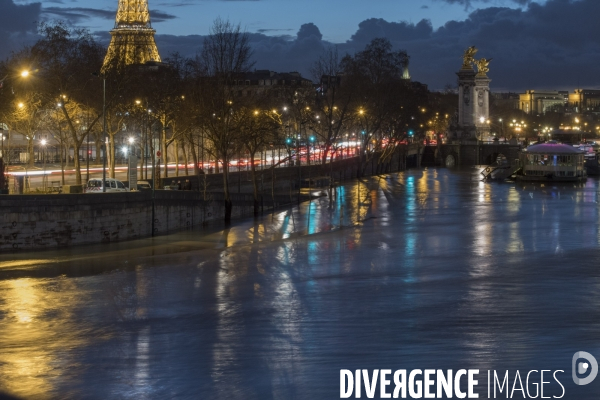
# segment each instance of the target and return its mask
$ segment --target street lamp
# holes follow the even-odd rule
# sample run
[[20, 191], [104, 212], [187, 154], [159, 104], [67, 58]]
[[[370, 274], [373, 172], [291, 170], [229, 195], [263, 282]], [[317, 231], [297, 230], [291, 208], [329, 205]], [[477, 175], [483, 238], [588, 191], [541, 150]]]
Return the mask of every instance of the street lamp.
[[103, 140], [104, 144], [103, 165], [103, 185], [102, 185], [104, 194], [106, 191], [106, 177], [107, 155], [107, 146], [106, 139], [107, 141], [106, 130], [106, 78], [103, 74], [102, 78], [103, 80]]
[[104, 145], [103, 162], [103, 183], [102, 187], [103, 189], [103, 193], [107, 192], [106, 191], [106, 177], [107, 155], [107, 145], [106, 140], [107, 142], [106, 125], [106, 75], [96, 72], [91, 74], [102, 79], [103, 83], [103, 110], [102, 114], [103, 120], [103, 140]]

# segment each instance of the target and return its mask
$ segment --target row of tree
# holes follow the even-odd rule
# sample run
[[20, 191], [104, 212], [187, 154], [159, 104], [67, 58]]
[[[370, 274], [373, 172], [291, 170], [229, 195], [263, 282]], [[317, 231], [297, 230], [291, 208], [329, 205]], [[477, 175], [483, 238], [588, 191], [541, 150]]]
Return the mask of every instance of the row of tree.
[[[444, 131], [451, 110], [423, 86], [401, 78], [409, 56], [403, 51], [394, 51], [387, 39], [375, 39], [361, 52], [340, 57], [335, 48], [329, 49], [313, 66], [314, 85], [289, 84], [272, 86], [241, 87], [254, 66], [248, 35], [237, 25], [218, 19], [214, 23], [201, 52], [191, 59], [173, 53], [163, 64], [143, 65], [111, 65], [101, 71], [105, 50], [87, 30], [71, 28], [62, 23], [40, 25], [41, 38], [35, 45], [22, 49], [0, 65], [0, 69], [8, 76], [0, 95], [0, 120], [28, 138], [28, 151], [32, 152], [36, 133], [45, 132], [52, 134], [60, 150], [62, 166], [72, 148], [77, 182], [82, 183], [79, 155], [85, 141], [91, 138], [100, 150], [106, 131], [110, 174], [114, 177], [115, 145], [124, 132], [141, 131], [148, 140], [137, 140], [142, 149], [151, 146], [150, 154], [162, 153], [161, 164], [176, 161], [183, 155], [186, 166], [192, 159], [196, 174], [200, 174], [200, 153], [209, 155], [222, 170], [227, 216], [231, 210], [229, 191], [229, 165], [233, 158], [245, 153], [251, 161], [264, 148], [287, 145], [287, 160], [301, 157], [292, 150], [300, 148], [295, 140], [312, 138], [320, 150], [321, 162], [325, 164], [339, 153], [341, 142], [349, 136], [361, 142], [361, 162], [367, 161], [378, 152], [383, 163], [412, 132], [419, 133], [429, 129]], [[255, 196], [258, 200], [255, 165], [251, 163]], [[20, 76], [22, 70], [32, 71], [28, 77]], [[176, 154], [176, 160], [168, 160], [168, 153]], [[168, 168], [162, 168], [163, 175], [167, 176]]]

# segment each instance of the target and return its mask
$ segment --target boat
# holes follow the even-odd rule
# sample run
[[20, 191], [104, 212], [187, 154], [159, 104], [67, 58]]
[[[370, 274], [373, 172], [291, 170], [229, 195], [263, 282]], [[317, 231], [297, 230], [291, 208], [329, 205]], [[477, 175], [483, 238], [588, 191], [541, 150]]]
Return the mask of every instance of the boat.
[[583, 150], [577, 147], [571, 145], [554, 142], [549, 142], [532, 145], [522, 150], [519, 156], [519, 163], [522, 169], [516, 179], [523, 181], [539, 181], [543, 182], [552, 181], [581, 181], [586, 179], [587, 175], [585, 167], [585, 154]]

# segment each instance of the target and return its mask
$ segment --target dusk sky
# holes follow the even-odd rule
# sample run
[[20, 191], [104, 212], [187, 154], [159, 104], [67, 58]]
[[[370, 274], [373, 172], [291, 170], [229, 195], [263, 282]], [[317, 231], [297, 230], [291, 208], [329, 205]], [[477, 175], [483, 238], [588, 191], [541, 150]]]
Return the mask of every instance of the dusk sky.
[[[573, 89], [578, 86], [588, 88], [600, 87], [596, 66], [600, 64], [600, 24], [596, 23], [600, 12], [600, 0], [325, 0], [266, 0], [244, 1], [192, 0], [149, 0], [152, 21], [159, 50], [163, 59], [175, 50], [186, 56], [192, 56], [201, 48], [203, 38], [215, 18], [220, 17], [242, 25], [250, 34], [255, 53], [256, 68], [284, 72], [297, 70], [310, 79], [310, 66], [328, 45], [337, 45], [341, 54], [359, 51], [375, 37], [387, 37], [397, 49], [406, 49], [411, 57], [410, 70], [413, 79], [428, 84], [432, 90], [456, 84], [456, 72], [460, 67], [463, 50], [473, 44], [480, 49], [477, 57], [493, 58], [489, 73], [494, 91], [537, 89]], [[13, 50], [31, 40], [36, 20], [61, 19], [90, 30], [107, 44], [109, 37], [108, 31], [113, 27], [118, 0], [58, 0], [38, 2], [19, 0], [0, 0], [0, 57], [4, 58]]]

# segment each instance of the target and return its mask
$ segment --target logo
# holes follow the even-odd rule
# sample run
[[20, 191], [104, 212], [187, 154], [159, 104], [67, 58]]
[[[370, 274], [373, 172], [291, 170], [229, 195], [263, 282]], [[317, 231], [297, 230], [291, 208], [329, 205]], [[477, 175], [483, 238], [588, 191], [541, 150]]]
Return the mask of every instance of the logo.
[[[597, 361], [594, 356], [589, 353], [581, 351], [574, 354], [572, 361], [572, 375], [574, 383], [581, 386], [590, 384], [596, 377], [598, 373], [598, 365]], [[586, 374], [590, 369], [591, 366], [591, 371], [586, 378], [580, 378], [577, 376]], [[582, 359], [587, 361], [580, 361]]]

